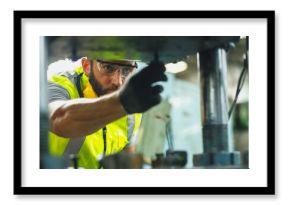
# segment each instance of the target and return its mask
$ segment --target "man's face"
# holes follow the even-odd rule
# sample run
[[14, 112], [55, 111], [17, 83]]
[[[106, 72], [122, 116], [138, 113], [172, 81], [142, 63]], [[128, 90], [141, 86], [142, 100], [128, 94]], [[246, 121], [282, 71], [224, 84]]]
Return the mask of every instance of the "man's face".
[[[110, 74], [105, 73], [102, 69], [105, 69], [99, 66], [110, 66], [109, 64], [105, 64], [103, 65], [94, 60], [91, 65], [92, 68], [90, 73], [89, 74], [89, 81], [93, 89], [98, 96], [100, 96], [113, 92], [117, 90], [121, 87], [124, 82], [126, 78], [122, 75], [120, 70], [116, 70], [114, 73]], [[133, 70], [134, 69], [132, 69], [131, 74]]]

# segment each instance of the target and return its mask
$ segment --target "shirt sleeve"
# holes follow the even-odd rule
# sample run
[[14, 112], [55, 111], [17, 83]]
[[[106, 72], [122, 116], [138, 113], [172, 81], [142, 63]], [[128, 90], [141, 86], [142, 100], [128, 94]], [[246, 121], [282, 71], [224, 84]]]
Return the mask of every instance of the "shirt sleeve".
[[47, 84], [48, 90], [48, 102], [50, 103], [54, 101], [61, 100], [66, 100], [70, 99], [70, 96], [67, 90], [63, 87], [57, 84], [52, 82], [48, 82]]

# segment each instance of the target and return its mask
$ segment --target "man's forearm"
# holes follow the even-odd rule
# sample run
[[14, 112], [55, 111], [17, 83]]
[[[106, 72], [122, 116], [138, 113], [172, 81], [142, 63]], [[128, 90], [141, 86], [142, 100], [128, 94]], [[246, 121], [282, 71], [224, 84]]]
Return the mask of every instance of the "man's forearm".
[[93, 133], [105, 126], [105, 125], [118, 119], [126, 115], [126, 113], [121, 104], [117, 96], [117, 92], [116, 92], [94, 99], [88, 99], [84, 98], [80, 99], [74, 99], [66, 101], [57, 102], [53, 102], [49, 104], [50, 112], [50, 123], [51, 131], [58, 135], [65, 137], [72, 138], [85, 136]]

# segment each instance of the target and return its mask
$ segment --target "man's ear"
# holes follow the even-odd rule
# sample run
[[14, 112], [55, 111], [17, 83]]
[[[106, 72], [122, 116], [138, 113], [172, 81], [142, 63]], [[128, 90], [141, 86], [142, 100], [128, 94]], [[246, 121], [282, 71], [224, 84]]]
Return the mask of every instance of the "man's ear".
[[91, 71], [91, 67], [90, 60], [89, 60], [86, 58], [82, 58], [81, 61], [82, 66], [84, 71], [87, 76], [89, 76], [89, 75]]

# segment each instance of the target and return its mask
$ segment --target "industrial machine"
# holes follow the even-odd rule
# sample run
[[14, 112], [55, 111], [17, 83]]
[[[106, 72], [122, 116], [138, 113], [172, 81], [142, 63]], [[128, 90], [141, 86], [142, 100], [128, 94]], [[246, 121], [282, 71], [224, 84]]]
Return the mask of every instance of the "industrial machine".
[[[127, 56], [131, 58], [140, 59], [145, 62], [150, 62], [157, 53], [160, 60], [165, 63], [176, 62], [182, 60], [191, 55], [196, 55], [198, 67], [200, 83], [202, 125], [203, 147], [203, 153], [192, 156], [187, 156], [187, 153], [181, 150], [174, 150], [170, 149], [165, 153], [158, 153], [152, 163], [152, 168], [183, 168], [187, 160], [192, 160], [195, 167], [206, 168], [240, 168], [241, 160], [240, 152], [229, 150], [228, 125], [228, 121], [234, 106], [230, 107], [228, 104], [227, 83], [227, 51], [234, 48], [236, 44], [240, 41], [240, 36], [135, 36], [105, 37], [99, 36], [97, 37], [43, 37], [41, 45], [43, 56], [41, 62], [41, 69], [46, 70], [48, 63], [57, 59], [57, 55], [52, 56], [53, 49], [51, 45], [61, 42], [67, 41], [66, 48], [69, 52], [68, 56], [59, 56], [60, 58], [69, 57], [75, 60], [79, 57], [84, 56], [99, 56], [106, 55], [108, 51], [119, 57]], [[60, 159], [53, 159], [47, 155], [47, 116], [45, 92], [41, 92], [41, 99], [41, 168], [58, 168], [62, 164]], [[139, 155], [128, 155], [123, 153], [110, 156], [101, 160], [104, 168], [143, 168], [135, 164], [143, 163]], [[247, 54], [246, 52], [245, 65], [239, 81], [239, 90], [240, 90], [244, 79], [247, 68]], [[117, 163], [126, 160], [133, 163], [133, 165], [126, 163]], [[43, 81], [41, 87], [45, 86], [46, 78], [42, 76]], [[75, 158], [72, 158], [75, 166], [76, 165]]]

